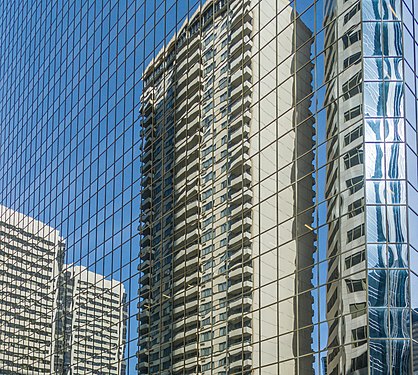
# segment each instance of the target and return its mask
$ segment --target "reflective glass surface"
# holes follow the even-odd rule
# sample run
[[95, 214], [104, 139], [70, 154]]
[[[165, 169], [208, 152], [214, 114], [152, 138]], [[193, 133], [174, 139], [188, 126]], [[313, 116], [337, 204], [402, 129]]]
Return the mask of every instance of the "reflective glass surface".
[[418, 374], [418, 202], [417, 111], [418, 6], [411, 0], [172, 0], [48, 1], [23, 2], [0, 0], [0, 374], [64, 374], [263, 375]]

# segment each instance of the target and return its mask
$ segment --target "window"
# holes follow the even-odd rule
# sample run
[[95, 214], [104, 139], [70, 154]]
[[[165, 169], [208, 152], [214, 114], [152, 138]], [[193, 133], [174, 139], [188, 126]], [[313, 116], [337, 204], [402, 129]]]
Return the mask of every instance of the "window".
[[359, 146], [349, 151], [345, 154], [343, 158], [344, 160], [345, 168], [348, 169], [354, 166], [361, 164], [363, 164], [363, 152], [362, 145]]
[[205, 168], [206, 169], [207, 168], [213, 164], [213, 157], [210, 158], [204, 161], [202, 165], [204, 169]]
[[211, 245], [204, 247], [202, 250], [202, 255], [207, 255], [213, 252], [213, 245]]
[[221, 219], [222, 218], [228, 216], [230, 213], [230, 208], [225, 208], [227, 209], [222, 210], [220, 214]]
[[345, 261], [346, 269], [348, 269], [352, 267], [365, 261], [365, 250], [363, 250], [345, 258]]
[[352, 8], [349, 12], [344, 15], [344, 25], [348, 23], [360, 10], [360, 3], [357, 4], [357, 5]]
[[359, 356], [351, 360], [351, 370], [354, 371], [361, 370], [365, 368], [367, 368], [369, 360], [368, 356], [368, 352], [367, 351], [365, 352]]
[[351, 132], [344, 136], [344, 145], [346, 146], [357, 139], [363, 135], [363, 126], [361, 125], [352, 130]]
[[213, 152], [216, 148], [216, 147], [217, 146], [213, 145], [208, 147], [202, 151], [202, 157], [204, 157], [208, 155]]
[[224, 233], [228, 231], [229, 229], [229, 223], [225, 223], [221, 225], [221, 233]]
[[353, 319], [354, 319], [365, 314], [366, 313], [365, 309], [366, 307], [366, 303], [356, 303], [354, 304], [350, 304], [350, 312]]
[[208, 281], [212, 278], [212, 274], [210, 273], [207, 274], [202, 276], [202, 283], [204, 283]]
[[228, 94], [227, 92], [223, 94], [220, 96], [220, 101], [221, 103], [227, 100], [228, 98]]
[[218, 366], [225, 366], [227, 362], [226, 358], [223, 358], [218, 361]]
[[209, 172], [204, 178], [204, 182], [206, 183], [214, 179], [215, 179], [216, 172]]
[[208, 297], [212, 295], [212, 290], [213, 289], [210, 288], [202, 290], [202, 295], [201, 293], [202, 298], [204, 298]]
[[350, 204], [349, 204], [348, 208], [349, 214], [348, 213], [349, 218], [355, 217], [356, 216], [364, 212], [364, 198], [360, 198], [354, 202]]
[[362, 87], [361, 83], [362, 77], [362, 72], [358, 72], [355, 76], [348, 80], [348, 82], [344, 83], [342, 88], [344, 101], [345, 100], [347, 100], [362, 92]]
[[222, 351], [226, 350], [227, 348], [227, 343], [225, 342], [221, 343], [219, 345], [219, 350]]
[[220, 70], [220, 73], [221, 75], [227, 72], [228, 70], [228, 64], [224, 65]]
[[206, 303], [202, 304], [201, 304], [199, 308], [199, 312], [203, 314], [205, 314], [209, 311], [211, 310], [212, 306], [211, 302]]
[[228, 163], [226, 163], [223, 165], [222, 165], [221, 169], [221, 173], [226, 172], [229, 168], [230, 163], [226, 162]]
[[361, 52], [358, 52], [348, 57], [344, 60], [343, 65], [344, 69], [346, 69], [352, 65], [354, 65], [360, 63], [361, 59]]
[[213, 103], [211, 101], [209, 104], [204, 107], [204, 114], [208, 113], [213, 107]]
[[360, 116], [362, 113], [362, 106], [360, 105], [358, 106], [357, 106], [344, 113], [344, 118], [346, 122], [347, 122], [355, 118]]
[[208, 230], [207, 232], [203, 233], [202, 238], [202, 242], [205, 242], [210, 240], [215, 237], [216, 233], [216, 230], [214, 229], [212, 230]]
[[366, 289], [366, 284], [365, 279], [356, 280], [346, 279], [346, 284], [348, 289], [350, 293], [356, 292], [363, 291]]
[[212, 258], [211, 260], [208, 261], [203, 264], [203, 271], [206, 271], [212, 268], [215, 264], [215, 263]]
[[228, 140], [228, 135], [227, 137], [226, 135], [222, 137], [221, 141], [221, 145], [223, 145], [227, 144]]
[[221, 108], [220, 111], [221, 118], [225, 117], [227, 115], [228, 111], [228, 108], [229, 107], [225, 106]]
[[227, 245], [227, 238], [225, 238], [220, 241], [220, 246], [222, 247]]
[[203, 221], [203, 228], [207, 227], [207, 226], [213, 222], [213, 216], [212, 216], [208, 218]]
[[207, 348], [203, 348], [201, 351], [201, 355], [204, 356], [208, 356], [210, 355], [212, 350], [211, 351], [211, 347]]
[[214, 362], [209, 362], [211, 363], [203, 364], [202, 367], [202, 371], [208, 371], [212, 369], [213, 363]]
[[225, 327], [221, 327], [219, 330], [219, 336], [225, 336], [227, 332], [227, 328]]
[[227, 282], [224, 282], [218, 285], [218, 291], [221, 292], [227, 290]]
[[211, 188], [207, 190], [202, 193], [202, 199], [204, 200], [210, 197], [213, 193], [213, 189]]
[[362, 326], [352, 330], [352, 337], [354, 341], [363, 340], [365, 340], [367, 336], [366, 326]]
[[365, 229], [364, 224], [362, 224], [347, 232], [347, 243], [349, 243], [365, 235]]
[[212, 87], [210, 88], [205, 92], [203, 96], [203, 100], [208, 100], [213, 97], [213, 89]]
[[357, 177], [355, 177], [346, 181], [347, 188], [349, 189], [350, 195], [352, 195], [363, 188], [364, 182], [363, 177], [359, 176]]
[[357, 29], [357, 30], [355, 29], [359, 27], [358, 26], [354, 26], [348, 30], [343, 36], [342, 39], [344, 47], [344, 49], [346, 49], [350, 46], [361, 40], [361, 30]]
[[204, 213], [205, 212], [209, 210], [212, 209], [213, 203], [211, 200], [210, 202], [204, 205], [202, 209]]
[[204, 47], [208, 46], [212, 41], [214, 39], [214, 35], [212, 34], [211, 34], [205, 39], [204, 43]]
[[215, 66], [215, 63], [212, 63], [206, 67], [205, 70], [205, 76], [212, 72], [215, 68], [216, 64]]
[[215, 52], [213, 48], [211, 48], [204, 54], [203, 59], [205, 62], [212, 58], [213, 58]]

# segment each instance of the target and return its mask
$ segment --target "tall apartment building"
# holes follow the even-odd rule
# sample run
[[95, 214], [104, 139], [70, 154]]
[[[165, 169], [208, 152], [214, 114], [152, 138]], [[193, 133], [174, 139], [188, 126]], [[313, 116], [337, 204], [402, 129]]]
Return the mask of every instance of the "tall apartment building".
[[61, 356], [61, 361], [54, 370], [58, 373], [75, 375], [90, 373], [102, 373], [118, 375], [126, 375], [126, 365], [124, 361], [124, 354], [126, 339], [126, 296], [123, 284], [114, 280], [107, 280], [102, 276], [81, 266], [67, 265], [63, 271], [60, 286], [60, 300], [62, 308], [61, 325], [63, 329], [59, 332], [61, 336], [56, 340], [63, 345], [57, 352], [58, 357]]
[[[262, 12], [252, 8], [251, 1], [206, 2], [185, 24], [145, 71], [142, 103], [144, 147], [143, 167], [140, 311], [139, 346], [139, 369], [141, 373], [249, 373], [257, 368], [264, 373], [276, 374], [279, 351], [282, 358], [293, 359], [299, 349], [309, 352], [312, 330], [307, 328], [297, 336], [292, 330], [310, 325], [313, 314], [312, 297], [308, 294], [296, 296], [297, 288], [312, 288], [308, 272], [300, 280], [297, 271], [313, 263], [315, 235], [311, 232], [290, 242], [300, 228], [309, 228], [313, 220], [313, 178], [308, 176], [297, 184], [295, 180], [312, 172], [314, 157], [312, 143], [314, 119], [310, 115], [313, 66], [309, 59], [313, 33], [299, 20], [284, 31], [275, 45], [265, 46], [259, 59], [253, 56], [267, 37], [276, 34], [276, 25], [268, 16], [268, 7]], [[258, 100], [276, 88], [267, 80], [276, 77], [275, 69], [278, 59], [287, 56], [276, 74], [291, 78], [276, 90], [282, 99], [278, 106], [270, 93], [261, 106]], [[279, 24], [286, 25], [296, 14], [282, 0]], [[278, 271], [287, 277], [279, 291], [277, 281]], [[301, 373], [312, 372], [313, 361], [307, 360]], [[288, 166], [279, 180], [276, 174], [279, 165]], [[298, 153], [305, 158], [297, 165], [290, 165]], [[288, 334], [278, 346], [277, 335], [279, 331]], [[278, 291], [287, 299], [278, 309]], [[277, 131], [288, 135], [276, 145]], [[270, 76], [260, 85], [253, 85], [271, 70]], [[295, 134], [295, 127], [302, 122], [305, 127]], [[252, 37], [261, 31], [267, 35], [260, 39]], [[287, 367], [295, 371], [298, 367], [288, 362]], [[292, 107], [304, 98], [297, 111]], [[296, 200], [299, 205], [297, 218], [294, 208]], [[275, 120], [275, 114], [281, 111], [283, 116]], [[281, 233], [276, 226], [283, 222]], [[277, 244], [283, 244], [278, 254]]]
[[58, 289], [57, 277], [60, 271], [65, 245], [57, 230], [27, 216], [0, 205], [0, 346], [0, 374], [51, 374], [53, 367], [54, 340]]
[[[416, 139], [415, 79], [401, 37], [408, 36], [409, 48], [416, 49], [411, 32], [413, 4], [400, 1], [371, 1], [269, 2], [231, 1], [206, 1], [184, 24], [144, 70], [141, 114], [144, 144], [142, 174], [139, 358], [139, 373], [276, 374], [281, 373], [372, 374], [409, 373], [414, 359], [411, 353], [416, 330], [408, 323], [414, 316], [416, 276], [411, 270], [416, 252], [407, 238], [406, 213], [415, 221], [416, 214], [406, 196], [415, 193]], [[405, 152], [409, 150], [412, 180], [408, 184], [405, 164]], [[405, 123], [405, 102], [411, 106], [407, 127]], [[407, 129], [414, 144], [405, 146]], [[404, 83], [406, 73], [411, 78], [409, 86]], [[409, 26], [402, 22], [402, 14], [406, 15]]]
[[65, 243], [58, 231], [30, 217], [0, 205], [0, 261], [0, 297], [0, 374], [84, 374], [88, 372], [99, 372], [118, 375], [126, 374], [124, 355], [126, 340], [126, 326], [127, 310], [125, 289], [122, 283], [104, 277], [81, 266], [64, 265]]

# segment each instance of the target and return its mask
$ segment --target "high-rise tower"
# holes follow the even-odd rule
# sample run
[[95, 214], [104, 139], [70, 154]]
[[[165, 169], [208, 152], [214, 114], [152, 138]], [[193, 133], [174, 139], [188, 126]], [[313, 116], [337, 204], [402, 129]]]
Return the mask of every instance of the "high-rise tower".
[[58, 231], [42, 223], [8, 208], [0, 205], [0, 347], [0, 374], [53, 374], [55, 329], [58, 293], [58, 276], [62, 266], [62, 260], [65, 247], [64, 242]]

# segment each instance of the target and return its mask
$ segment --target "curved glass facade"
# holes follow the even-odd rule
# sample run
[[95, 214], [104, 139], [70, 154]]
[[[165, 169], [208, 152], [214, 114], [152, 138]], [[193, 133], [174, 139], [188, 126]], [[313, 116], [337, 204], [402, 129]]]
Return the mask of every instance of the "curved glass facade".
[[0, 0], [0, 321], [0, 374], [127, 374], [307, 375], [418, 374], [418, 214], [417, 99], [418, 7], [413, 0], [183, 0], [36, 1], [32, 4]]

